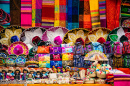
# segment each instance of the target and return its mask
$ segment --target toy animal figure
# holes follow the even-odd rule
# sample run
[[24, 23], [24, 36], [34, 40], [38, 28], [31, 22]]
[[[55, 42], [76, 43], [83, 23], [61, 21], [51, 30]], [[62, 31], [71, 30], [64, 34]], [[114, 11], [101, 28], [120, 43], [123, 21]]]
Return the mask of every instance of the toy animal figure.
[[35, 74], [35, 79], [41, 79], [41, 69], [37, 69], [36, 76]]
[[26, 80], [27, 78], [29, 73], [27, 72], [29, 72], [28, 68], [25, 68], [23, 69], [22, 80]]
[[[48, 74], [47, 69], [45, 67], [42, 71], [42, 79], [48, 78]], [[51, 73], [51, 69], [50, 72], [49, 73]]]
[[22, 76], [21, 75], [21, 69], [18, 67], [16, 67], [14, 74], [15, 74], [14, 79], [19, 80], [21, 80]]
[[9, 67], [7, 75], [7, 79], [10, 80], [14, 80], [14, 75], [15, 77], [14, 72], [14, 68], [13, 67]]
[[6, 78], [7, 72], [7, 68], [4, 67], [0, 70], [2, 70], [2, 75], [1, 73], [2, 79], [3, 80], [7, 79]]
[[32, 78], [34, 79], [36, 74], [35, 73], [35, 69], [33, 68], [30, 69], [30, 74], [32, 74]]

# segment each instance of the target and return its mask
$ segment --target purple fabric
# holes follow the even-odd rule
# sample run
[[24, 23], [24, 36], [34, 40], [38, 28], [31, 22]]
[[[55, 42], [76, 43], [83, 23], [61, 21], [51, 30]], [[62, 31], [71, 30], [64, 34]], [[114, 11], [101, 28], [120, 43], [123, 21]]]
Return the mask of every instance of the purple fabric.
[[114, 78], [130, 78], [130, 75], [114, 75]]
[[62, 52], [62, 47], [50, 47], [50, 54], [61, 54]]

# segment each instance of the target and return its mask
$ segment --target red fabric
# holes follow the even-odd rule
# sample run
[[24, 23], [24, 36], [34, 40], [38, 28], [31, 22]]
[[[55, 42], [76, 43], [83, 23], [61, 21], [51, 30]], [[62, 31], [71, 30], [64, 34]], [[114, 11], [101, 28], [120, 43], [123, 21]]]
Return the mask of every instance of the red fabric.
[[121, 0], [106, 0], [106, 5], [107, 19], [107, 28], [111, 30], [112, 30], [117, 27], [119, 27], [119, 18], [120, 12]]
[[122, 71], [127, 74], [130, 74], [130, 69], [128, 68], [116, 68], [121, 71]]
[[103, 37], [101, 37], [96, 41], [102, 44], [106, 41]]

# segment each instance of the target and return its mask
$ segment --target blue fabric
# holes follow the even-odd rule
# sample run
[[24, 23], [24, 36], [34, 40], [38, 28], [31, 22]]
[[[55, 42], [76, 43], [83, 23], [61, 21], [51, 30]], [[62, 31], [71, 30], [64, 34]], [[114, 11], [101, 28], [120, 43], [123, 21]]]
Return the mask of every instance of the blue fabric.
[[62, 61], [50, 61], [51, 67], [51, 69], [54, 65], [57, 69], [57, 67], [62, 67]]
[[11, 42], [11, 43], [19, 41], [19, 40], [18, 36], [14, 35], [16, 36], [12, 36], [10, 40]]
[[98, 50], [102, 52], [103, 52], [103, 48], [99, 42], [92, 42], [93, 48], [93, 50]]

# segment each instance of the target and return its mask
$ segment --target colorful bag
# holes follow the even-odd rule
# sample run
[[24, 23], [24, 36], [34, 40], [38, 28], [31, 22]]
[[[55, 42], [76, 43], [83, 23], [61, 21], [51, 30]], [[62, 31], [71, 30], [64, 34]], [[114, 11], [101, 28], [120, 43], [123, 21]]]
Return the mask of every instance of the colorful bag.
[[39, 61], [39, 67], [50, 68], [50, 61]]
[[76, 55], [84, 55], [84, 51], [83, 44], [82, 46], [80, 42], [76, 42], [76, 43], [73, 49], [73, 53]]
[[92, 42], [93, 48], [93, 50], [98, 50], [102, 52], [103, 52], [103, 48], [101, 44], [98, 42]]
[[84, 56], [80, 55], [75, 55], [74, 56], [73, 55], [74, 59], [73, 63], [74, 61], [74, 67], [84, 67]]
[[51, 57], [51, 61], [61, 61], [62, 59], [62, 58], [61, 54], [51, 54], [50, 57]]
[[62, 61], [50, 61], [51, 67], [51, 69], [54, 65], [57, 69], [57, 67], [62, 67]]
[[130, 52], [130, 43], [128, 42], [123, 42], [123, 54], [129, 54]]
[[113, 60], [113, 68], [119, 68], [123, 67], [123, 58], [121, 57], [115, 57], [114, 55]]
[[73, 53], [73, 47], [72, 46], [70, 47], [62, 47], [62, 53]]
[[73, 67], [73, 60], [69, 61], [62, 61], [62, 66], [64, 67], [68, 66]]
[[122, 48], [123, 46], [121, 42], [115, 42], [114, 45], [114, 50], [113, 48], [114, 52], [114, 56], [119, 57], [121, 57], [122, 53]]
[[84, 49], [85, 55], [89, 52], [93, 50], [93, 47], [91, 42], [87, 44], [85, 44], [85, 48]]
[[113, 53], [113, 49], [110, 43], [110, 41], [106, 41], [104, 44], [103, 48], [104, 54], [112, 54]]
[[38, 57], [39, 61], [50, 61], [50, 54], [38, 54]]
[[125, 68], [130, 68], [130, 54], [124, 54], [123, 56], [123, 60], [124, 60], [123, 64]]
[[37, 53], [49, 53], [49, 46], [38, 46]]
[[50, 54], [61, 54], [62, 52], [62, 48], [60, 47], [50, 47]]
[[73, 60], [73, 54], [71, 53], [64, 53], [66, 54], [62, 54], [62, 60], [64, 61], [69, 60]]

